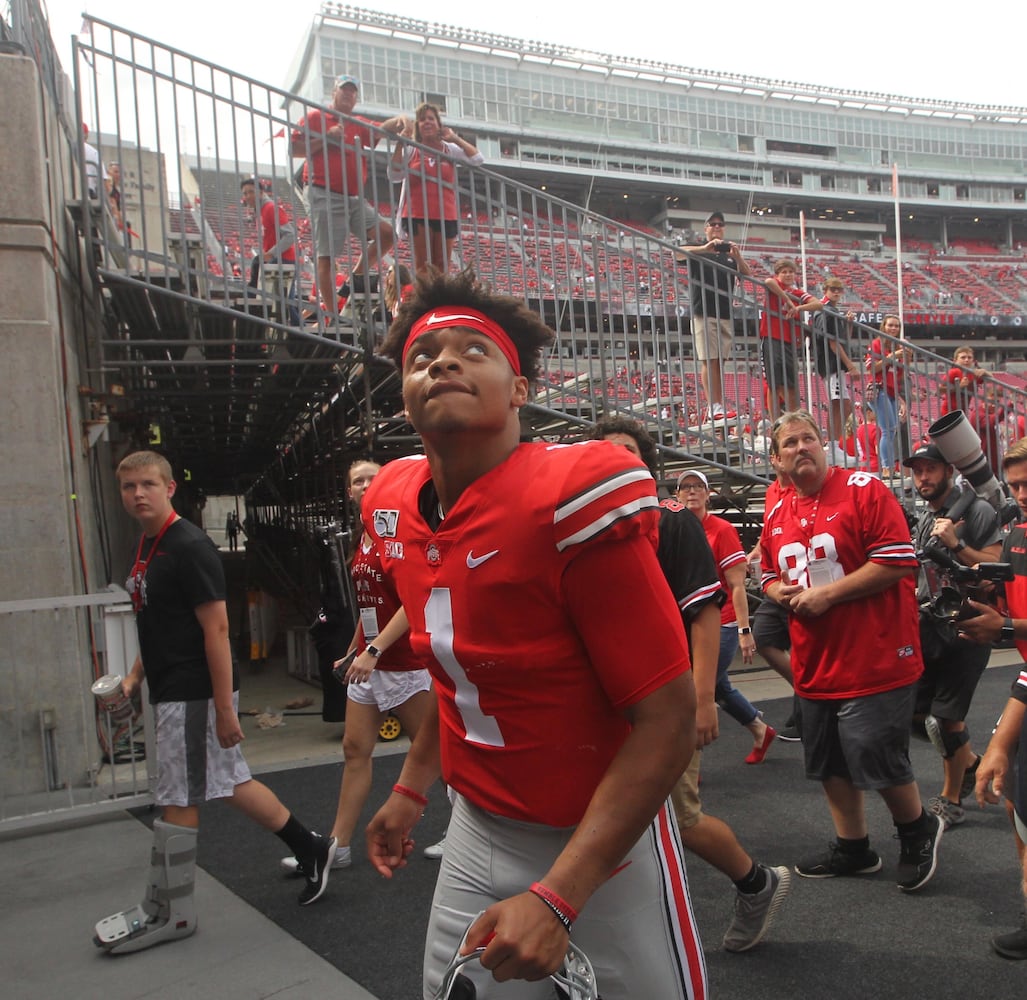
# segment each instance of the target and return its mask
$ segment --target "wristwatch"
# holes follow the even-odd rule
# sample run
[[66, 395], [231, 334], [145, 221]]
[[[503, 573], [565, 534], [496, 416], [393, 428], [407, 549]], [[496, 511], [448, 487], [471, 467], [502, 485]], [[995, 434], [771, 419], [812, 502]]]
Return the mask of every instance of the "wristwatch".
[[744, 627], [738, 627], [738, 634], [741, 636], [752, 635], [752, 628], [748, 626]]
[[366, 652], [373, 657], [377, 659], [382, 655], [382, 651], [373, 644], [369, 644], [366, 648]]
[[1006, 642], [1015, 640], [1015, 631], [1012, 620], [1012, 619], [1008, 617], [1003, 620], [1003, 622], [1000, 633], [1000, 641]]
[[958, 539], [956, 544], [952, 550], [954, 553], [958, 553], [967, 547], [967, 543], [963, 539]]

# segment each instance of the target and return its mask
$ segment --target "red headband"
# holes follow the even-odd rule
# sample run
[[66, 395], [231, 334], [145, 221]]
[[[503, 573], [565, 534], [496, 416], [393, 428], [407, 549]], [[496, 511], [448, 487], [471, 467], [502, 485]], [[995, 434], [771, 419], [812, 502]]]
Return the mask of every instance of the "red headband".
[[522, 375], [518, 352], [511, 338], [497, 323], [476, 309], [463, 306], [438, 307], [421, 316], [414, 324], [404, 345], [402, 356], [403, 364], [414, 342], [427, 331], [455, 327], [466, 327], [477, 331], [485, 335], [497, 345], [507, 359], [516, 375]]

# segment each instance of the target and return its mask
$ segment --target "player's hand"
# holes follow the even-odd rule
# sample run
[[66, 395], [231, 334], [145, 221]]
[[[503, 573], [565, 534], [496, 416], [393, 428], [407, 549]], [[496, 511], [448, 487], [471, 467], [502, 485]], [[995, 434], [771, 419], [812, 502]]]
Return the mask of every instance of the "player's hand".
[[696, 714], [696, 748], [700, 750], [712, 744], [719, 736], [719, 716], [715, 700], [712, 694], [697, 699]]
[[957, 623], [957, 636], [966, 639], [983, 644], [991, 643], [999, 639], [1004, 618], [995, 608], [971, 599], [967, 599], [967, 604], [979, 612], [977, 617], [966, 619]]
[[801, 617], [818, 617], [833, 607], [834, 603], [826, 593], [824, 587], [812, 587], [814, 588], [803, 589], [792, 597], [789, 606], [791, 611]]
[[975, 797], [981, 809], [987, 804], [998, 804], [1004, 791], [1005, 777], [1009, 764], [1008, 756], [1004, 752], [989, 747], [983, 756], [976, 772]]
[[569, 934], [557, 917], [542, 900], [529, 891], [491, 905], [471, 925], [459, 952], [464, 956], [483, 946], [485, 950], [480, 959], [482, 966], [490, 971], [497, 982], [519, 979], [534, 981], [541, 980], [559, 968], [568, 948]]
[[245, 739], [237, 714], [233, 708], [216, 709], [216, 731], [220, 746], [225, 749], [229, 749], [239, 744]]
[[423, 806], [409, 798], [394, 792], [373, 817], [366, 830], [368, 857], [375, 869], [386, 878], [391, 878], [394, 871], [406, 866], [408, 858], [414, 847], [414, 842], [410, 835], [412, 830], [423, 814]]

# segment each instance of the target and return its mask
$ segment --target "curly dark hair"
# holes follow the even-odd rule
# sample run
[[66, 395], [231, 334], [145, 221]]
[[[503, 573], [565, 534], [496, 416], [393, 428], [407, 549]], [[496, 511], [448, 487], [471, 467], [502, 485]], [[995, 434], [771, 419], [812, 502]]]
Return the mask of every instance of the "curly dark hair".
[[417, 320], [431, 309], [446, 306], [467, 306], [477, 310], [499, 325], [508, 335], [516, 347], [522, 373], [533, 385], [541, 375], [541, 350], [554, 340], [555, 334], [523, 301], [512, 297], [492, 294], [488, 287], [480, 283], [472, 270], [466, 269], [455, 275], [443, 274], [434, 269], [427, 269], [418, 275], [413, 291], [398, 309], [380, 351], [401, 369], [403, 349], [410, 331]]
[[657, 450], [655, 442], [642, 423], [632, 418], [625, 416], [613, 416], [603, 418], [596, 422], [590, 434], [590, 438], [594, 440], [602, 440], [612, 434], [624, 434], [634, 439], [639, 449], [642, 459], [651, 472], [655, 473], [657, 461]]

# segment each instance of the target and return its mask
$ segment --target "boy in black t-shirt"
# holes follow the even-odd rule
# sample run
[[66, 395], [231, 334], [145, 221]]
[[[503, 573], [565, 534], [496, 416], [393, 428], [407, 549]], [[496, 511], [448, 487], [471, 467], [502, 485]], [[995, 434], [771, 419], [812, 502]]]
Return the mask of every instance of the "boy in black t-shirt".
[[192, 934], [196, 926], [193, 887], [200, 802], [222, 798], [280, 837], [299, 858], [307, 880], [298, 901], [305, 906], [323, 895], [335, 849], [335, 839], [326, 839], [304, 827], [265, 785], [252, 779], [239, 746], [244, 737], [238, 718], [238, 683], [230, 650], [224, 576], [216, 548], [203, 531], [177, 515], [171, 503], [176, 487], [168, 461], [154, 452], [137, 452], [126, 457], [116, 469], [124, 507], [143, 529], [127, 584], [137, 616], [140, 653], [122, 687], [130, 697], [146, 675], [155, 715], [157, 758], [156, 800], [163, 814], [154, 824], [154, 843], [147, 894], [139, 905], [101, 920], [96, 926], [95, 944], [111, 952], [126, 953]]

